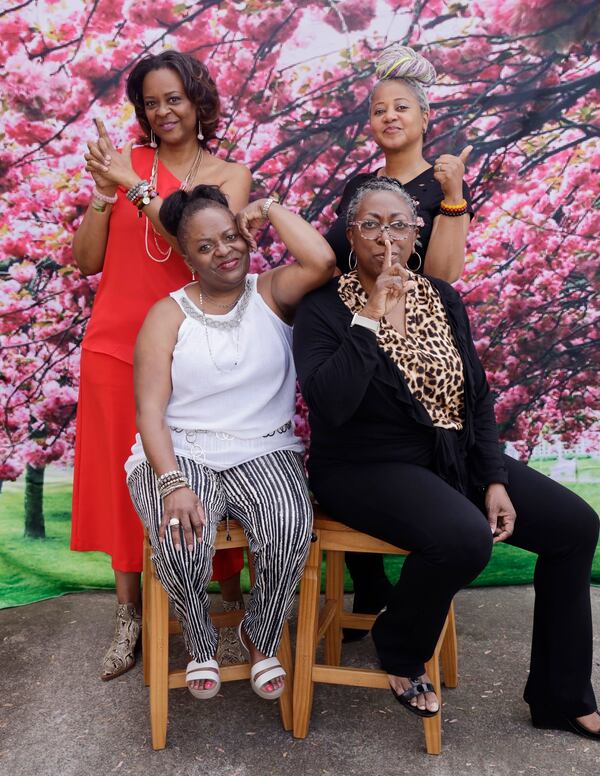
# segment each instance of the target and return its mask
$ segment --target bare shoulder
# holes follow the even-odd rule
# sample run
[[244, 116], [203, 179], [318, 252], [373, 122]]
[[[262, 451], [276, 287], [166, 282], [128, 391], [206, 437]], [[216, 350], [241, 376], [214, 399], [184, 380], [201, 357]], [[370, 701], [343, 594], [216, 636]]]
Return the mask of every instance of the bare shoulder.
[[243, 183], [251, 181], [251, 173], [248, 167], [239, 163], [226, 161], [216, 156], [211, 156], [209, 161], [206, 166], [206, 172], [218, 186], [230, 182]]
[[142, 328], [145, 332], [149, 331], [159, 334], [163, 333], [168, 337], [178, 328], [184, 316], [183, 312], [175, 300], [169, 296], [161, 299], [152, 306], [147, 314]]

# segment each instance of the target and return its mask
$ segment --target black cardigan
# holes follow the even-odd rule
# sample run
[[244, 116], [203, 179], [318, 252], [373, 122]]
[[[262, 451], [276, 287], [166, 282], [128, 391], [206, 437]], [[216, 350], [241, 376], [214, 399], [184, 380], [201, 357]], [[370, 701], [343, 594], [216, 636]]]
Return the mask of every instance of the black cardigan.
[[309, 466], [340, 462], [382, 461], [397, 460], [429, 466], [454, 487], [464, 492], [469, 487], [484, 487], [493, 482], [507, 484], [508, 478], [499, 446], [492, 399], [484, 370], [474, 347], [467, 313], [457, 292], [447, 283], [432, 277], [426, 277], [441, 297], [464, 367], [464, 426], [460, 432], [435, 427], [423, 405], [413, 397], [400, 370], [378, 345], [376, 335], [364, 327], [350, 325], [352, 314], [338, 296], [336, 278], [305, 297], [296, 313], [294, 325], [294, 356], [302, 394], [308, 406], [311, 435]]

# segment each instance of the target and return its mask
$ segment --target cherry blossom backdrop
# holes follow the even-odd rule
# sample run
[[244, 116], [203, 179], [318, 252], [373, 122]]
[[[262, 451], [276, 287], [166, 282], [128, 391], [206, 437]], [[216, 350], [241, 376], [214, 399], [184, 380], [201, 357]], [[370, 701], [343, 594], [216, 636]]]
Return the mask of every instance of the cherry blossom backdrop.
[[[250, 0], [230, 3], [206, 0], [5, 0], [0, 7], [0, 190], [3, 204], [0, 237], [2, 372], [0, 387], [0, 480], [12, 480], [26, 470], [31, 481], [40, 483], [49, 462], [72, 462], [80, 346], [98, 279], [84, 279], [72, 263], [70, 242], [89, 200], [91, 184], [81, 164], [86, 140], [94, 135], [92, 117], [101, 115], [117, 143], [136, 135], [133, 110], [123, 99], [126, 73], [142, 56], [173, 46], [205, 60], [220, 89], [224, 107], [218, 154], [251, 166], [257, 196], [274, 189], [310, 220], [325, 229], [347, 176], [377, 166], [379, 157], [365, 130], [375, 56], [388, 43], [396, 39], [420, 49], [436, 66], [440, 83], [431, 91], [433, 118], [425, 153], [429, 158], [473, 144], [468, 173], [477, 211], [471, 230], [466, 274], [460, 284], [471, 313], [477, 345], [498, 396], [497, 413], [503, 439], [512, 441], [526, 459], [542, 434], [559, 436], [570, 446], [588, 434], [597, 411], [599, 390], [594, 348], [598, 287], [594, 285], [600, 217], [597, 171], [600, 165], [599, 116], [598, 6], [594, 0], [483, 0], [479, 2], [415, 0]], [[254, 260], [256, 268], [287, 261], [280, 245], [267, 233]]]

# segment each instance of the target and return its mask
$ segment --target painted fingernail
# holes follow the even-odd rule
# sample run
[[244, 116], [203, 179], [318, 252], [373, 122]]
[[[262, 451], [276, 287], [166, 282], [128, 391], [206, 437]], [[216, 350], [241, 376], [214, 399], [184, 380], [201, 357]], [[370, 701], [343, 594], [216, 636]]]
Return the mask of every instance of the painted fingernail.
[[192, 550], [194, 549], [192, 544], [189, 544], [187, 547], [190, 552], [194, 551]]
[[108, 167], [107, 166], [103, 166], [102, 169], [102, 170], [106, 172], [108, 171]]
[[175, 544], [175, 547], [176, 551], [181, 552], [181, 548], [182, 549], [180, 544]]

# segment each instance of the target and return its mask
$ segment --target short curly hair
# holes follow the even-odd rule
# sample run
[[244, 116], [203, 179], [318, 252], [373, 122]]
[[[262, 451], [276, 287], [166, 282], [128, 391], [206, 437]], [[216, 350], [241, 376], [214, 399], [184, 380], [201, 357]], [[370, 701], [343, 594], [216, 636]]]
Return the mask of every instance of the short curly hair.
[[150, 126], [146, 117], [143, 95], [143, 82], [146, 75], [153, 71], [166, 68], [175, 71], [181, 78], [186, 96], [196, 107], [197, 116], [201, 123], [204, 139], [200, 142], [204, 147], [209, 140], [215, 138], [220, 116], [220, 101], [216, 85], [204, 64], [190, 55], [171, 50], [145, 57], [137, 63], [128, 76], [126, 86], [127, 97], [134, 107], [137, 120], [147, 139], [150, 140]]
[[346, 226], [348, 227], [355, 220], [362, 201], [364, 197], [373, 192], [382, 191], [387, 191], [395, 194], [407, 204], [410, 210], [412, 219], [416, 223], [418, 218], [417, 209], [415, 201], [398, 180], [394, 178], [383, 176], [368, 179], [357, 188], [348, 205], [346, 215]]

